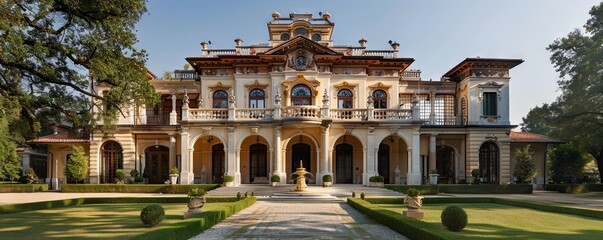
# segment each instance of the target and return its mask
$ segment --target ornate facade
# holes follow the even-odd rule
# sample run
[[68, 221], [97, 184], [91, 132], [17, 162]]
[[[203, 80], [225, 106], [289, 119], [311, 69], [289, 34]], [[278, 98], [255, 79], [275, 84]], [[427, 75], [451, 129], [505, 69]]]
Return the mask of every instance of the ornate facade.
[[[515, 127], [509, 123], [509, 70], [524, 61], [519, 59], [467, 58], [443, 75], [440, 81], [422, 81], [419, 70], [408, 69], [415, 59], [399, 56], [400, 43], [390, 42], [391, 50], [366, 50], [366, 40], [361, 39], [358, 46], [337, 46], [331, 39], [334, 26], [329, 13], [316, 17], [311, 14], [291, 14], [286, 18], [275, 12], [268, 24], [268, 44], [244, 45], [242, 39], [235, 39], [235, 49], [211, 49], [208, 43], [202, 42], [201, 56], [185, 58], [193, 70], [176, 70], [169, 80], [149, 75], [150, 82], [162, 96], [162, 102], [154, 106], [139, 106], [131, 108], [117, 123], [118, 129], [112, 132], [93, 132], [90, 137], [90, 183], [113, 182], [115, 168], [136, 169], [144, 173], [151, 183], [163, 183], [168, 177], [168, 169], [177, 166], [180, 170], [180, 184], [221, 182], [224, 174], [235, 176], [234, 184], [267, 183], [272, 174], [280, 175], [281, 183], [291, 183], [291, 174], [301, 161], [314, 178], [310, 183], [321, 184], [323, 175], [332, 175], [334, 183], [367, 184], [370, 176], [383, 175], [387, 183], [424, 184], [430, 171], [437, 169], [440, 183], [463, 183], [469, 181], [471, 169], [479, 169], [482, 182], [500, 184], [510, 183], [510, 130]], [[102, 92], [105, 86], [95, 85], [96, 92]]]

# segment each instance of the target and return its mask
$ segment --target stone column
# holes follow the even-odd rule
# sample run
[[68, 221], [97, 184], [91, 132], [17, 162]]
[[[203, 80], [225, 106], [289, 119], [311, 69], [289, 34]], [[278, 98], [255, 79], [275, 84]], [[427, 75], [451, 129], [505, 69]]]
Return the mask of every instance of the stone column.
[[317, 184], [322, 184], [322, 176], [329, 175], [333, 176], [333, 174], [330, 170], [329, 165], [330, 167], [329, 154], [329, 149], [328, 145], [329, 145], [328, 139], [329, 133], [329, 127], [322, 126], [321, 129], [321, 168], [320, 172], [317, 177]]
[[373, 127], [369, 127], [368, 130], [367, 141], [367, 145], [364, 156], [365, 156], [365, 162], [366, 168], [363, 174], [363, 179], [362, 184], [364, 185], [368, 185], [369, 183], [369, 178], [378, 174], [376, 172], [375, 157], [374, 148], [371, 147], [375, 145], [374, 142], [374, 132], [375, 128]]
[[420, 135], [418, 127], [417, 129], [413, 129], [413, 133], [412, 142], [411, 148], [409, 148], [409, 160], [411, 163], [409, 167], [409, 173], [407, 176], [408, 185], [421, 185], [420, 160]]
[[429, 138], [429, 148], [428, 173], [431, 173], [432, 170], [436, 169], [436, 138], [437, 134], [431, 134]]
[[191, 184], [194, 178], [194, 174], [192, 172], [192, 165], [190, 165], [189, 157], [189, 137], [188, 128], [182, 128], [181, 137], [181, 168], [182, 166], [180, 177], [181, 181], [179, 182], [182, 184]]
[[172, 103], [172, 111], [170, 113], [170, 125], [176, 125], [177, 123], [176, 103], [177, 97], [175, 93], [173, 93], [171, 97]]
[[[174, 166], [178, 166], [178, 164], [176, 160], [176, 139], [174, 134], [170, 134], [169, 137], [170, 141], [169, 148], [169, 162], [174, 164], [172, 165]], [[181, 183], [183, 182], [182, 178], [180, 178], [179, 181]], [[180, 165], [179, 170], [182, 170], [182, 163], [181, 166]], [[141, 173], [142, 173], [143, 169], [140, 169]], [[142, 163], [142, 158], [141, 161]]]
[[276, 126], [274, 130], [274, 158], [275, 162], [274, 175], [278, 175], [280, 178], [280, 184], [286, 184], [286, 172], [283, 171], [283, 162], [284, 162], [282, 158], [281, 139], [281, 133], [282, 127], [280, 126]]
[[237, 147], [235, 146], [236, 142], [236, 136], [235, 132], [236, 128], [232, 126], [228, 126], [227, 153], [227, 174], [234, 177], [234, 186], [236, 186], [240, 185], [241, 181], [240, 173], [237, 169], [237, 154], [236, 156]]

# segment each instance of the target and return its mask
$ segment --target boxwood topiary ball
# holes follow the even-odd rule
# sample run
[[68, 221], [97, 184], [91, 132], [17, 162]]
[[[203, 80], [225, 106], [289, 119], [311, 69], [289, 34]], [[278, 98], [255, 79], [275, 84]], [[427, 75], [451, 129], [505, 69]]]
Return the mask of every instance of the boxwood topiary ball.
[[441, 221], [444, 226], [449, 230], [458, 232], [465, 228], [468, 222], [468, 217], [465, 211], [461, 208], [457, 206], [452, 205], [445, 208], [442, 212], [441, 217]]
[[149, 226], [153, 227], [157, 225], [163, 220], [165, 216], [165, 212], [162, 206], [157, 204], [153, 204], [147, 206], [142, 209], [140, 217], [143, 224]]

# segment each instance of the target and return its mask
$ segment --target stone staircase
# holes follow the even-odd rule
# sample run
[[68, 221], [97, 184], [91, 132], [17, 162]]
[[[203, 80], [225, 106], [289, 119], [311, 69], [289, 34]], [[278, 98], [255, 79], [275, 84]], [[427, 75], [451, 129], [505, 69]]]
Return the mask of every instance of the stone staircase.
[[305, 202], [341, 202], [351, 195], [353, 190], [358, 198], [363, 191], [367, 197], [403, 197], [406, 195], [382, 188], [364, 186], [355, 184], [337, 184], [330, 187], [324, 187], [316, 185], [309, 185], [305, 191], [299, 192], [292, 191], [296, 185], [288, 184], [272, 187], [268, 185], [248, 184], [243, 184], [236, 187], [222, 187], [208, 192], [206, 196], [210, 197], [227, 196], [236, 196], [237, 192], [243, 194], [247, 191], [250, 196], [252, 192], [260, 201], [282, 201]]

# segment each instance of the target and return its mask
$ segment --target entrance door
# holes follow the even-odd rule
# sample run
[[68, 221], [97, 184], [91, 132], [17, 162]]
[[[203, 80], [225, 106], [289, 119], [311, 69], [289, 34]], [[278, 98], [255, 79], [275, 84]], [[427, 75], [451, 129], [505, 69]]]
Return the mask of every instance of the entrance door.
[[267, 149], [266, 145], [262, 144], [254, 144], [250, 146], [250, 182], [254, 182], [254, 177], [267, 177]]
[[446, 183], [450, 184], [455, 183], [454, 176], [455, 178], [454, 159], [454, 149], [448, 146], [437, 146], [436, 155], [436, 168], [438, 171], [440, 180], [442, 180]]
[[352, 145], [348, 144], [340, 144], [336, 146], [336, 183], [353, 183], [353, 149]]
[[305, 168], [307, 172], [312, 172], [311, 169], [311, 160], [310, 156], [311, 154], [310, 145], [303, 143], [297, 143], [292, 146], [291, 167], [291, 173], [295, 172], [298, 167], [299, 167], [300, 161], [303, 163], [303, 167]]
[[378, 154], [378, 173], [382, 176], [384, 177], [384, 183], [390, 183], [389, 178], [390, 174], [389, 169], [390, 162], [389, 164], [389, 145], [385, 144], [380, 144]]
[[146, 149], [145, 153], [146, 159], [145, 165], [149, 175], [149, 183], [154, 184], [162, 184], [168, 179], [169, 165], [169, 148], [162, 146], [154, 146]]
[[225, 172], [225, 158], [224, 145], [220, 143], [213, 146], [212, 147], [212, 183], [216, 183], [220, 184], [223, 183], [223, 176]]

